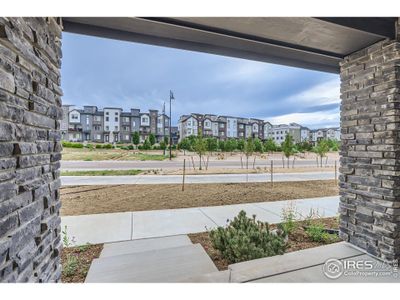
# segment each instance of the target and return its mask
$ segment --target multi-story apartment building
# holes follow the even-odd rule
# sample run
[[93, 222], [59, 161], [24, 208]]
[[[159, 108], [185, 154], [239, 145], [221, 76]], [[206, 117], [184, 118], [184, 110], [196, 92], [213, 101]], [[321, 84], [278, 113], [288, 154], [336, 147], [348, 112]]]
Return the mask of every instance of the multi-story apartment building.
[[139, 132], [141, 143], [152, 133], [156, 136], [157, 141], [161, 141], [165, 136], [169, 136], [169, 117], [164, 114], [159, 114], [157, 110], [149, 110], [149, 112], [140, 112], [140, 109], [131, 109], [130, 112], [124, 112], [121, 108], [107, 107], [100, 111], [96, 106], [84, 106], [83, 109], [78, 109], [73, 106], [67, 105], [62, 105], [63, 117], [60, 124], [61, 131], [63, 140], [80, 142], [85, 141], [110, 143], [123, 142], [130, 143], [133, 132]]
[[264, 121], [257, 119], [249, 119], [231, 116], [218, 116], [210, 114], [201, 114], [193, 113], [189, 115], [182, 115], [179, 120], [178, 127], [180, 134], [180, 139], [193, 135], [196, 136], [201, 132], [204, 136], [215, 137], [221, 140], [225, 140], [231, 138], [242, 138], [257, 137], [264, 140]]
[[319, 140], [324, 139], [330, 139], [338, 141], [340, 141], [340, 128], [334, 127], [336, 128], [326, 128], [311, 130], [310, 133], [310, 141], [314, 143], [317, 143]]
[[280, 145], [285, 139], [286, 135], [290, 134], [292, 136], [295, 143], [301, 142], [301, 130], [302, 126], [296, 123], [289, 123], [291, 124], [286, 124], [272, 125], [269, 129], [267, 136], [268, 138], [272, 138], [276, 143]]
[[322, 138], [326, 138], [340, 140], [340, 128], [332, 128], [313, 130], [296, 123], [273, 125], [269, 122], [263, 120], [252, 118], [249, 119], [245, 118], [229, 116], [218, 116], [210, 114], [205, 115], [193, 113], [189, 115], [182, 115], [179, 120], [178, 127], [180, 139], [190, 136], [196, 136], [201, 132], [203, 136], [210, 137], [214, 137], [223, 140], [231, 138], [257, 138], [264, 140], [271, 138], [279, 145], [283, 142], [288, 134], [292, 136], [295, 143], [307, 141], [313, 142]]

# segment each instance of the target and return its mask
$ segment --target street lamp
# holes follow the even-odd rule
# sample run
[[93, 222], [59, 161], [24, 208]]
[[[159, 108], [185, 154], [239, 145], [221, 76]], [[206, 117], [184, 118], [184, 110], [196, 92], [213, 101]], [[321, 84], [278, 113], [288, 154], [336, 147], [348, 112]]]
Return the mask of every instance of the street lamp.
[[169, 101], [170, 106], [169, 113], [170, 113], [169, 124], [169, 160], [172, 160], [172, 139], [171, 122], [171, 104], [173, 99], [175, 99], [172, 91], [170, 89], [170, 103]]

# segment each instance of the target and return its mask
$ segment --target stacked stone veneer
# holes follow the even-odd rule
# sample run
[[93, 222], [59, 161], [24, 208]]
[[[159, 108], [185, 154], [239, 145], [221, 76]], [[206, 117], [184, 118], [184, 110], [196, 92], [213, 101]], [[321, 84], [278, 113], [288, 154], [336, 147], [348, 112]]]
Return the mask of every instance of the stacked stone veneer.
[[0, 282], [22, 282], [26, 281], [39, 282], [59, 281], [61, 272], [60, 261], [61, 240], [59, 211], [60, 207], [59, 192], [60, 183], [59, 174], [61, 151], [59, 121], [62, 115], [61, 104], [60, 73], [61, 57], [61, 20], [54, 18], [0, 18]]
[[341, 65], [341, 131], [342, 135], [340, 189], [340, 229], [342, 238], [387, 261], [398, 261], [400, 254], [400, 80], [400, 42], [386, 40], [355, 53], [345, 58]]

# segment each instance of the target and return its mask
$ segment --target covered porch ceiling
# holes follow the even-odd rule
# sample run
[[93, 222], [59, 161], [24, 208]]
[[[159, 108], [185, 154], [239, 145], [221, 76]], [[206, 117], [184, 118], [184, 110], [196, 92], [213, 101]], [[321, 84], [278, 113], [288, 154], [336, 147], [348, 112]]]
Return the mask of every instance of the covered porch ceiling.
[[162, 46], [234, 57], [334, 73], [339, 73], [339, 63], [343, 57], [365, 47], [384, 39], [393, 39], [395, 35], [395, 23], [398, 19], [394, 17], [377, 18], [369, 17], [314, 18], [310, 17], [175, 17], [171, 18], [149, 17], [63, 17], [64, 31], [95, 36]]

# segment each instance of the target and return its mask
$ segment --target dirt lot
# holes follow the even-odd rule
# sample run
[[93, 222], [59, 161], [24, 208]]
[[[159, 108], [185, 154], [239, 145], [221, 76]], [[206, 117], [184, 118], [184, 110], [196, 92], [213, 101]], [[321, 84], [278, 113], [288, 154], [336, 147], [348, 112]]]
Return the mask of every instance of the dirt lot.
[[75, 186], [61, 188], [61, 198], [62, 202], [61, 215], [77, 215], [134, 211], [210, 206], [256, 202], [275, 201], [291, 199], [331, 196], [338, 195], [338, 187], [333, 180], [323, 181], [283, 182], [274, 183], [274, 187], [271, 187], [271, 183], [242, 183], [220, 184], [194, 184], [186, 185], [184, 193], [181, 189], [181, 185], [170, 184], [160, 185], [130, 185], [96, 186]]
[[68, 161], [72, 160], [81, 161], [91, 161], [114, 160], [137, 160], [142, 161], [153, 160], [158, 161], [165, 160], [167, 157], [162, 154], [162, 151], [131, 151], [119, 149], [99, 149], [77, 148], [63, 148], [62, 155], [62, 160]]
[[[305, 230], [302, 226], [303, 226], [305, 222], [297, 222], [297, 226], [293, 233], [289, 235], [288, 247], [285, 252], [287, 253], [300, 250], [321, 246], [326, 243], [320, 242], [315, 242], [310, 239]], [[202, 233], [190, 234], [188, 235], [192, 242], [193, 243], [200, 243], [210, 257], [213, 261], [217, 268], [221, 271], [227, 269], [229, 264], [227, 260], [221, 255], [217, 249], [213, 248], [208, 232], [204, 232]], [[330, 229], [338, 229], [338, 223], [336, 218], [323, 218], [318, 220], [318, 224], [319, 223], [323, 224], [325, 228]], [[276, 225], [271, 225], [271, 228], [276, 228]], [[338, 238], [336, 242], [340, 241]]]

